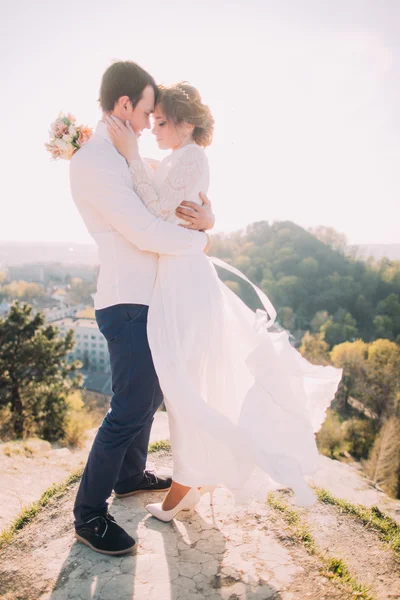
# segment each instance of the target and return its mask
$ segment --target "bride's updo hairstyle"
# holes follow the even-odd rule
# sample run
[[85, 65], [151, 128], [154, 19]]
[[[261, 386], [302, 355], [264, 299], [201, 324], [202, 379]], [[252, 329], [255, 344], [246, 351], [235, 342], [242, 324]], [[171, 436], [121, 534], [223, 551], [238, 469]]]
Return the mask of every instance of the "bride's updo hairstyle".
[[202, 147], [206, 147], [210, 145], [213, 137], [214, 121], [209, 107], [203, 103], [200, 95], [196, 88], [184, 81], [170, 86], [159, 86], [159, 92], [157, 100], [157, 104], [160, 108], [167, 119], [176, 125], [186, 122], [194, 126], [192, 137], [195, 143]]

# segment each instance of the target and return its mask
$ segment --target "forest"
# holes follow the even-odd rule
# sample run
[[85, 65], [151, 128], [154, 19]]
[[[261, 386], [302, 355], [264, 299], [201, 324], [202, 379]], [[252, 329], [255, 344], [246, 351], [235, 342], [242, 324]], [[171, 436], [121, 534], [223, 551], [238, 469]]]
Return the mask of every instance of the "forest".
[[[392, 262], [385, 258], [379, 261], [360, 260], [348, 253], [343, 237], [329, 228], [321, 228], [311, 233], [291, 222], [280, 222], [272, 224], [262, 221], [253, 224], [243, 231], [227, 235], [213, 236], [212, 254], [238, 268], [267, 294], [278, 311], [278, 320], [281, 326], [290, 331], [299, 346], [305, 332], [317, 333], [322, 332], [330, 348], [339, 343], [360, 338], [367, 342], [380, 338], [400, 342], [400, 261]], [[258, 298], [248, 284], [221, 270], [220, 276], [252, 308], [258, 306]]]

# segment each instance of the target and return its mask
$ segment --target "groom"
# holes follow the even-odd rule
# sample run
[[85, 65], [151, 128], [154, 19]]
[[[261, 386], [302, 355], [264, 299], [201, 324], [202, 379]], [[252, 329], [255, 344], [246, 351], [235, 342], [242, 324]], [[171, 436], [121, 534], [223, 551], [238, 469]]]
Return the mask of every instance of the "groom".
[[[208, 249], [209, 239], [204, 230], [213, 228], [214, 218], [209, 200], [202, 195], [203, 206], [185, 202], [177, 210], [177, 215], [187, 221], [188, 225], [181, 227], [162, 221], [150, 214], [135, 193], [126, 161], [117, 151], [108, 137], [106, 123], [100, 121], [92, 138], [74, 156], [70, 164], [70, 184], [73, 198], [88, 230], [98, 245], [101, 264], [95, 301], [97, 323], [108, 344], [112, 376], [112, 397], [109, 410], [95, 438], [79, 488], [74, 508], [76, 538], [92, 549], [103, 554], [118, 555], [132, 551], [136, 543], [108, 512], [107, 500], [114, 489], [117, 498], [144, 492], [168, 490], [172, 480], [162, 478], [145, 469], [150, 432], [155, 412], [162, 402], [162, 395], [149, 348], [146, 329], [148, 308], [156, 276], [158, 254], [187, 255]], [[114, 62], [103, 75], [100, 92], [100, 104], [104, 114], [111, 114], [123, 121], [128, 121], [137, 135], [150, 126], [150, 118], [157, 96], [157, 87], [153, 78], [134, 62]]]

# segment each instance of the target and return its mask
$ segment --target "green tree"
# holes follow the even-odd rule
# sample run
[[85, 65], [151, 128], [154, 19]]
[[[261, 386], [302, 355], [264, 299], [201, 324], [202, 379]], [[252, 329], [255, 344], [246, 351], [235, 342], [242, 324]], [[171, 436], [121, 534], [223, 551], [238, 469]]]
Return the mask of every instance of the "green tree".
[[393, 340], [394, 336], [394, 326], [392, 319], [387, 315], [378, 315], [374, 318], [373, 322], [375, 330], [375, 335], [379, 338], [384, 338], [388, 339]]
[[301, 291], [301, 285], [297, 276], [293, 275], [289, 276], [283, 276], [278, 280], [276, 288], [278, 296], [279, 305], [295, 307], [296, 303], [297, 296]]
[[294, 313], [292, 308], [290, 307], [283, 307], [283, 308], [279, 310], [278, 317], [279, 322], [281, 323], [282, 327], [289, 331], [293, 329], [294, 323]]
[[397, 414], [399, 410], [400, 392], [400, 346], [390, 340], [384, 339], [377, 339], [369, 345], [368, 352], [365, 395], [366, 402], [377, 415], [381, 422], [390, 417]]
[[368, 419], [362, 419], [352, 418], [345, 422], [344, 426], [345, 432], [345, 440], [347, 443], [349, 453], [357, 460], [363, 459], [367, 459], [376, 436], [376, 428], [374, 422]]
[[320, 452], [332, 458], [335, 458], [336, 453], [340, 452], [343, 448], [344, 444], [344, 434], [340, 420], [335, 413], [328, 409], [326, 418], [319, 432], [317, 432], [316, 437], [318, 448]]
[[321, 326], [321, 333], [324, 333], [325, 339], [329, 346], [333, 346], [340, 343], [354, 338], [357, 333], [356, 321], [349, 312], [344, 309], [339, 309], [336, 313], [334, 317], [329, 317], [325, 323]]
[[2, 286], [2, 292], [8, 299], [12, 300], [17, 299], [19, 300], [30, 301], [35, 298], [42, 297], [45, 295], [45, 291], [42, 285], [37, 283], [20, 280], [21, 281], [13, 281], [9, 284]]
[[398, 294], [392, 293], [383, 300], [378, 303], [377, 310], [377, 315], [374, 320], [374, 324], [376, 329], [376, 335], [379, 337], [383, 337], [391, 339], [394, 339], [396, 332], [400, 331], [400, 303]]
[[332, 227], [323, 226], [319, 226], [308, 230], [314, 235], [314, 236], [326, 245], [335, 250], [341, 252], [345, 252], [347, 245], [347, 239], [345, 235], [338, 232]]
[[72, 300], [78, 303], [82, 303], [88, 305], [92, 304], [92, 295], [96, 289], [96, 285], [94, 282], [86, 281], [82, 279], [74, 276], [71, 280], [69, 295]]
[[299, 350], [302, 355], [313, 364], [321, 365], [325, 365], [329, 364], [329, 345], [325, 342], [323, 334], [310, 334], [310, 332], [306, 332], [303, 337]]
[[345, 407], [347, 407], [349, 396], [353, 396], [361, 400], [365, 391], [365, 383], [367, 368], [368, 344], [361, 340], [357, 340], [353, 342], [344, 342], [334, 347], [330, 355], [331, 360], [334, 366], [344, 369], [341, 384], [338, 392], [337, 399], [342, 401]]
[[314, 316], [311, 322], [311, 329], [312, 333], [318, 333], [321, 331], [321, 327], [325, 324], [329, 317], [329, 315], [327, 311], [318, 311]]
[[313, 257], [305, 257], [301, 262], [299, 266], [299, 271], [304, 279], [307, 280], [314, 281], [319, 271], [319, 264], [317, 260]]
[[22, 437], [33, 428], [47, 440], [57, 439], [63, 435], [63, 426], [67, 410], [67, 398], [69, 393], [81, 383], [81, 378], [74, 373], [80, 366], [80, 362], [69, 362], [67, 356], [74, 346], [73, 331], [69, 331], [63, 339], [56, 328], [46, 324], [43, 313], [32, 314], [32, 307], [26, 304], [21, 304], [17, 301], [12, 305], [7, 317], [0, 320], [0, 407], [8, 407], [11, 414], [12, 424], [16, 437]]

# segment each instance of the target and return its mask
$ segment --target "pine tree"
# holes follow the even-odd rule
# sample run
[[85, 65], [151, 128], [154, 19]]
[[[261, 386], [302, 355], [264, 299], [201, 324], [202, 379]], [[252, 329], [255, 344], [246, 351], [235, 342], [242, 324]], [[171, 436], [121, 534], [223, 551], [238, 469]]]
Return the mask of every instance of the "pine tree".
[[9, 407], [15, 436], [19, 439], [32, 429], [39, 435], [49, 440], [58, 439], [62, 436], [68, 406], [66, 400], [69, 393], [81, 383], [81, 378], [74, 373], [80, 366], [80, 362], [69, 362], [67, 356], [74, 345], [74, 333], [70, 330], [63, 339], [55, 327], [45, 324], [45, 319], [42, 313], [33, 314], [31, 305], [15, 302], [6, 317], [0, 320], [0, 408]]

